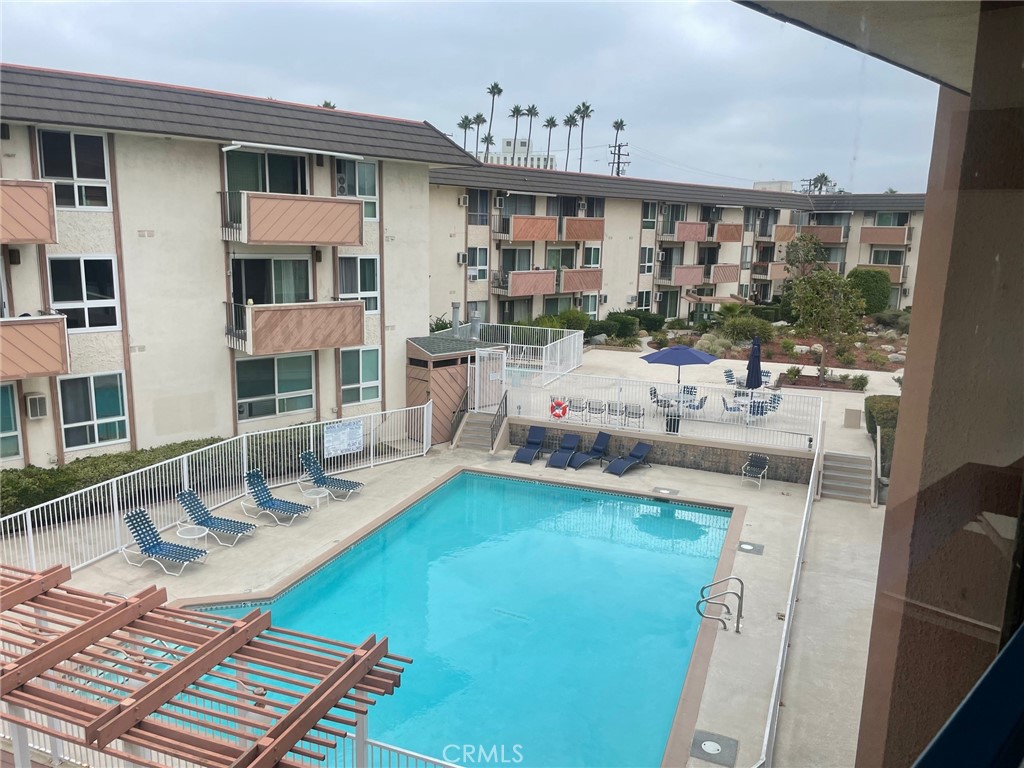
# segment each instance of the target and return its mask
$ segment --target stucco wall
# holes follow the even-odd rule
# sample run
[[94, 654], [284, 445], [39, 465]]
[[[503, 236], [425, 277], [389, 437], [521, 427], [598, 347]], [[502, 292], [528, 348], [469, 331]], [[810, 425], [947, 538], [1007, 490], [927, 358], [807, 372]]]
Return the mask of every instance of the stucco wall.
[[[444, 316], [451, 320], [451, 302], [460, 302], [462, 320], [466, 319], [465, 310], [467, 288], [474, 294], [467, 300], [487, 300], [487, 284], [476, 282], [468, 284], [466, 280], [467, 267], [457, 264], [456, 254], [467, 250], [466, 208], [458, 206], [457, 199], [463, 188], [434, 185], [430, 185], [430, 211], [429, 224], [430, 234], [429, 291], [430, 297], [429, 314], [433, 316]], [[485, 234], [482, 242], [471, 243], [475, 247], [490, 247]], [[471, 230], [483, 230], [488, 233], [488, 228], [473, 226]]]
[[608, 303], [598, 306], [598, 319], [605, 317], [608, 312], [636, 307], [626, 303], [627, 296], [636, 294], [641, 230], [641, 202], [637, 200], [605, 199], [605, 238], [603, 242], [601, 264], [603, 271], [603, 283], [602, 292], [608, 296]]

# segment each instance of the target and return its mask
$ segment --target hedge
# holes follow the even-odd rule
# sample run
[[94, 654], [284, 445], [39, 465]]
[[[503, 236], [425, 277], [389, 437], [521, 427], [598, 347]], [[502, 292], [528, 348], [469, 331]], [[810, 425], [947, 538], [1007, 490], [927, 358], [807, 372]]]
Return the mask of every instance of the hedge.
[[847, 280], [857, 289], [864, 299], [865, 303], [865, 314], [873, 314], [885, 311], [889, 305], [890, 291], [890, 282], [888, 273], [882, 270], [867, 268], [856, 268], [847, 275]]
[[737, 342], [751, 341], [757, 335], [763, 343], [772, 342], [776, 330], [768, 321], [749, 315], [740, 315], [729, 318], [723, 326], [723, 333], [730, 341]]
[[873, 395], [865, 398], [865, 420], [867, 432], [874, 439], [877, 426], [887, 429], [895, 429], [897, 423], [900, 397], [892, 395]]
[[883, 428], [881, 431], [881, 465], [879, 471], [881, 477], [891, 477], [891, 470], [895, 437], [896, 432], [895, 428]]
[[606, 317], [607, 321], [615, 324], [616, 329], [614, 336], [620, 339], [629, 339], [637, 337], [639, 333], [639, 321], [636, 317], [620, 312], [609, 313]]
[[665, 325], [666, 319], [663, 315], [653, 313], [647, 310], [633, 309], [623, 311], [622, 314], [638, 318], [639, 327], [651, 334], [661, 331]]
[[769, 323], [773, 323], [779, 321], [779, 311], [776, 307], [761, 305], [757, 305], [751, 308], [751, 314], [755, 317], [768, 321]]
[[617, 324], [608, 320], [603, 320], [599, 321], [591, 321], [585, 332], [585, 336], [589, 338], [593, 336], [603, 334], [607, 336], [614, 336], [618, 328]]

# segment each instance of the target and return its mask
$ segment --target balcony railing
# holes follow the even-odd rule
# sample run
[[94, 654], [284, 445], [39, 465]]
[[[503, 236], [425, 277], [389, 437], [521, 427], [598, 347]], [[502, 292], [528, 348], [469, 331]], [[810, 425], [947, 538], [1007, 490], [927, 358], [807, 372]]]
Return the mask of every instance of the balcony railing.
[[492, 235], [495, 240], [538, 242], [544, 241], [553, 242], [559, 239], [559, 224], [558, 217], [552, 216], [506, 215], [493, 215], [492, 220]]
[[491, 282], [491, 294], [513, 297], [521, 297], [556, 293], [556, 284], [557, 270], [543, 270], [502, 271], [492, 273]]
[[787, 279], [788, 275], [786, 262], [764, 261], [753, 262], [751, 269], [751, 274], [753, 278], [757, 279], [774, 281]]
[[263, 245], [311, 245], [342, 246], [363, 245], [363, 201], [347, 198], [337, 198], [241, 191], [222, 192], [222, 239], [232, 242]]
[[857, 268], [873, 269], [886, 272], [889, 277], [890, 283], [894, 285], [906, 282], [907, 272], [907, 265], [890, 265], [868, 264], [859, 264]]
[[0, 319], [0, 381], [18, 380], [67, 374], [70, 369], [70, 356], [68, 344], [67, 319], [64, 315], [54, 313], [38, 316], [7, 318]]
[[910, 243], [912, 238], [913, 228], [908, 226], [887, 227], [883, 226], [861, 227], [860, 234], [860, 241], [865, 244], [878, 245], [906, 245]]
[[0, 243], [5, 245], [24, 244], [54, 244], [58, 242], [55, 212], [54, 186], [52, 182], [25, 180], [3, 179], [0, 183]]
[[600, 241], [604, 240], [605, 223], [603, 218], [587, 217], [573, 217], [565, 216], [560, 218], [559, 239], [565, 241]]
[[796, 228], [796, 234], [808, 234], [817, 237], [822, 243], [831, 244], [848, 242], [849, 237], [850, 225], [809, 225], [798, 225]]
[[558, 293], [595, 292], [600, 292], [603, 286], [603, 269], [587, 267], [578, 269], [559, 269], [558, 274]]
[[311, 302], [261, 305], [225, 303], [226, 314], [225, 339], [228, 347], [255, 356], [362, 346], [364, 337], [364, 322], [365, 306], [363, 301]]

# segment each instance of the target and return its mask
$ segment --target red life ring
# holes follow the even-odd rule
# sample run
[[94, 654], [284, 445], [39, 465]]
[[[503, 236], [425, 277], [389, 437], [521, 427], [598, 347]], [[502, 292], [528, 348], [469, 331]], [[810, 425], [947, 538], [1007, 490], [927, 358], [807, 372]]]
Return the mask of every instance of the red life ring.
[[567, 404], [560, 400], [552, 400], [550, 407], [550, 411], [553, 418], [558, 419], [565, 417], [567, 414], [568, 408]]

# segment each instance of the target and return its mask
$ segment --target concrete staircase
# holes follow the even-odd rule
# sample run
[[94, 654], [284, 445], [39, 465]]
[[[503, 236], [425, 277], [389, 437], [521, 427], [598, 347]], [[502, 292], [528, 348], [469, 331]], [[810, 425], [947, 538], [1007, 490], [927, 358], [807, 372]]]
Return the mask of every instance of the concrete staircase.
[[461, 432], [458, 438], [456, 447], [477, 449], [489, 452], [492, 448], [490, 427], [495, 414], [475, 412], [468, 412], [465, 417]]
[[847, 454], [826, 452], [824, 456], [821, 494], [822, 498], [832, 498], [869, 503], [871, 499], [872, 465], [872, 457]]

